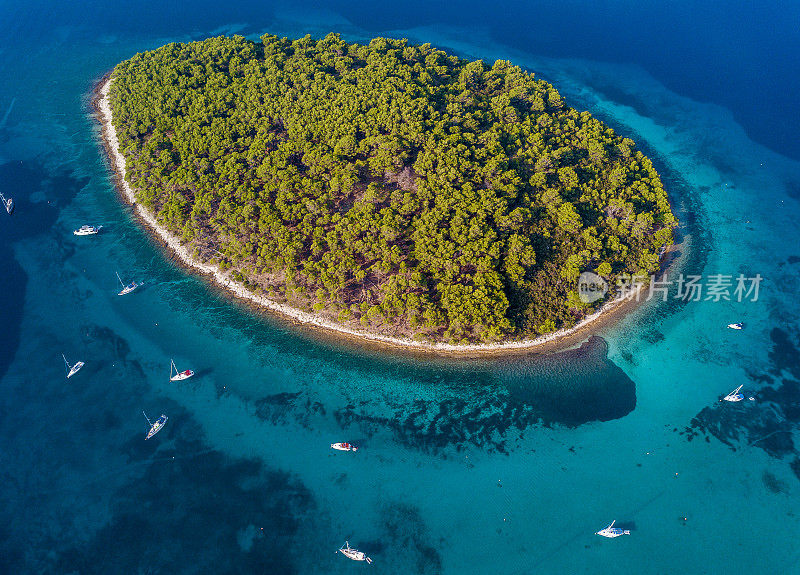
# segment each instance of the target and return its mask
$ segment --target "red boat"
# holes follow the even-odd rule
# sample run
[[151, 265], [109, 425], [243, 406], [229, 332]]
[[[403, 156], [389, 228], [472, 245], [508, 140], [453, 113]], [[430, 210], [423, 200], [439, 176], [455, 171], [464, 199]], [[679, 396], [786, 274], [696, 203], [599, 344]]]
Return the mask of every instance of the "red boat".
[[187, 379], [191, 377], [196, 374], [192, 370], [188, 369], [179, 373], [172, 359], [171, 361], [170, 381], [181, 381]]

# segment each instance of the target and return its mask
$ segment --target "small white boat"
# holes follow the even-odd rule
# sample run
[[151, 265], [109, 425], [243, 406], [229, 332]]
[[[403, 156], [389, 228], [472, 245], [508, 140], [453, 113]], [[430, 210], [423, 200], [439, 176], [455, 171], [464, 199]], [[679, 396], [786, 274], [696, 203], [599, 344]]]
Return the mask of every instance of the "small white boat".
[[13, 198], [8, 197], [10, 198], [6, 199], [0, 192], [0, 200], [5, 208], [8, 214], [11, 215], [14, 210], [14, 205]]
[[722, 399], [725, 401], [734, 402], [738, 402], [743, 400], [744, 398], [743, 394], [738, 393], [742, 389], [743, 385], [741, 385]]
[[727, 325], [728, 328], [736, 330], [740, 330], [743, 329], [743, 323], [732, 323]]
[[371, 565], [372, 561], [365, 553], [350, 547], [347, 540], [345, 544], [338, 550], [345, 556], [352, 560], [359, 561], [365, 561]]
[[66, 377], [69, 378], [76, 374], [85, 364], [81, 361], [76, 362], [74, 365], [70, 365], [63, 353], [62, 358], [64, 359], [66, 366], [67, 373]]
[[196, 374], [195, 372], [189, 369], [179, 372], [176, 367], [173, 360], [171, 359], [170, 377], [170, 381], [181, 381], [189, 378]]
[[84, 236], [97, 234], [103, 226], [96, 226], [98, 227], [88, 225], [84, 225], [78, 229], [73, 231], [73, 234], [77, 236]]
[[145, 417], [150, 425], [150, 428], [146, 436], [145, 440], [149, 439], [159, 432], [164, 426], [169, 418], [163, 413], [155, 422], [151, 422], [144, 412], [142, 412]]
[[346, 451], [351, 451], [355, 452], [358, 448], [350, 443], [344, 442], [335, 443], [331, 444], [331, 448], [335, 450]]
[[613, 527], [615, 520], [605, 528], [595, 533], [606, 538], [614, 538], [618, 537], [622, 535], [629, 535], [631, 531]]
[[125, 295], [134, 291], [140, 285], [133, 281], [126, 285], [121, 279], [117, 272], [117, 276], [123, 289], [117, 294], [121, 296]]

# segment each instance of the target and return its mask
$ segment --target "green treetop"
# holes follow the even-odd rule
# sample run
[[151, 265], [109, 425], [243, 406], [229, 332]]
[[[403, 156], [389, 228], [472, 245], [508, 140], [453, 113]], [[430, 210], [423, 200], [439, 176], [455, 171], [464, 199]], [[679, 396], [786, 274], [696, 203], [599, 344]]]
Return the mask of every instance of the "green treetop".
[[671, 243], [675, 220], [658, 174], [630, 139], [622, 138], [591, 115], [566, 106], [554, 87], [508, 62], [468, 62], [427, 45], [377, 37], [367, 45], [348, 44], [334, 33], [318, 41], [308, 36], [294, 41], [265, 34], [257, 44], [238, 36], [165, 46], [124, 61], [114, 68], [111, 101], [115, 125], [137, 200], [194, 249], [197, 257], [217, 263], [254, 290], [345, 322], [357, 322], [375, 331], [448, 341], [491, 341], [530, 336], [573, 324], [588, 311], [574, 297], [578, 275], [585, 270], [598, 271], [613, 285], [618, 274], [655, 272], [660, 248]]

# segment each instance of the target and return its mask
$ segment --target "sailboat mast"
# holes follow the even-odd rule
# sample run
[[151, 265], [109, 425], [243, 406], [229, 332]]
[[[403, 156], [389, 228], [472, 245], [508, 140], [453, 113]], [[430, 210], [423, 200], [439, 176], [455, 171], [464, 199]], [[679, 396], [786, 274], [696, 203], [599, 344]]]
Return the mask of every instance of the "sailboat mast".
[[143, 414], [148, 422], [151, 426], [152, 428], [152, 424], [144, 411], [142, 411]]
[[123, 287], [124, 289], [125, 285], [122, 281], [118, 273], [119, 272], [115, 272], [122, 287]]
[[68, 371], [71, 367], [67, 360], [66, 359], [65, 355], [62, 352], [62, 357], [64, 360]]

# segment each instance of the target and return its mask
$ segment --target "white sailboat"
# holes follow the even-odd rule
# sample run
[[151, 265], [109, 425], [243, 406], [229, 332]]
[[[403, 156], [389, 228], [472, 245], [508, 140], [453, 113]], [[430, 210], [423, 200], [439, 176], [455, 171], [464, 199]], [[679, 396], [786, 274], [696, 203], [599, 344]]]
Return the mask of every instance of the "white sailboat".
[[343, 545], [338, 551], [344, 555], [352, 560], [359, 561], [365, 561], [371, 565], [372, 561], [365, 553], [350, 547], [348, 541]]
[[96, 227], [88, 225], [83, 225], [78, 229], [73, 231], [73, 234], [77, 236], [84, 236], [97, 234], [103, 226], [101, 225]]
[[0, 192], [0, 200], [5, 208], [8, 214], [11, 215], [14, 210], [14, 205], [13, 198], [9, 197], [7, 200]]
[[359, 449], [355, 446], [346, 442], [339, 442], [331, 444], [331, 448], [335, 450], [346, 451], [351, 451], [355, 452]]
[[189, 369], [179, 372], [173, 360], [171, 359], [170, 377], [170, 381], [181, 381], [189, 378], [196, 374], [195, 372]]
[[631, 531], [613, 527], [615, 523], [615, 520], [605, 528], [595, 533], [606, 538], [614, 538], [618, 537], [622, 535], [629, 535]]
[[724, 401], [734, 402], [738, 402], [743, 400], [744, 398], [743, 394], [738, 393], [742, 389], [743, 385], [742, 384], [723, 398]]
[[62, 357], [65, 361], [67, 373], [66, 377], [69, 378], [76, 374], [85, 364], [81, 361], [76, 362], [74, 365], [70, 365], [63, 353], [62, 352]]
[[743, 329], [743, 324], [741, 323], [732, 323], [727, 325], [728, 328], [736, 330], [740, 330]]
[[155, 422], [151, 422], [144, 411], [141, 411], [150, 425], [150, 428], [146, 436], [145, 440], [149, 439], [159, 432], [164, 426], [169, 418], [163, 413]]
[[126, 285], [121, 279], [118, 273], [115, 272], [121, 285], [123, 289], [117, 294], [121, 296], [130, 293], [140, 286], [134, 281]]

